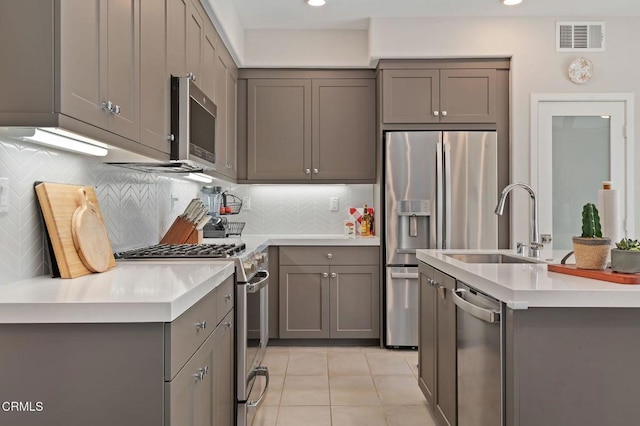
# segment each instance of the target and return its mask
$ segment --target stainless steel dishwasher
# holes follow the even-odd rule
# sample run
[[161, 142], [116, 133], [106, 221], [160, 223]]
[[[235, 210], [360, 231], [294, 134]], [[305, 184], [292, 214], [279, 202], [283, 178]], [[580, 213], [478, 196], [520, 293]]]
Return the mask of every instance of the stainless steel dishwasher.
[[501, 426], [503, 422], [503, 409], [502, 399], [504, 382], [502, 364], [503, 348], [502, 335], [502, 303], [459, 281], [453, 299], [457, 307], [457, 374], [458, 408], [458, 426]]

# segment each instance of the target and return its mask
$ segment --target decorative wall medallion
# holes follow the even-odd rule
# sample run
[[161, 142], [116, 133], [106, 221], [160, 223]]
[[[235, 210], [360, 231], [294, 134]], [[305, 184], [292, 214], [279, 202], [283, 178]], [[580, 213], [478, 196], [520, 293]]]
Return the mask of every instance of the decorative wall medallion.
[[569, 66], [568, 70], [568, 74], [571, 81], [577, 84], [582, 84], [586, 82], [591, 78], [593, 70], [593, 66], [592, 62], [588, 59], [584, 57], [579, 57], [581, 58], [574, 59]]

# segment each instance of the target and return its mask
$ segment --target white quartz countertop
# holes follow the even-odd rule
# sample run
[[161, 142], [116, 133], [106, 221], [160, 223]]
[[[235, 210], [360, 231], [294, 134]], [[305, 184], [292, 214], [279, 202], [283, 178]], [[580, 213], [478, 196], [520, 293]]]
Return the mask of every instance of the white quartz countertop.
[[105, 272], [71, 279], [52, 278], [47, 275], [0, 286], [0, 323], [116, 323], [139, 322], [171, 322], [234, 273], [234, 263], [225, 261], [136, 261], [118, 262], [116, 267]]
[[[528, 263], [506, 264], [492, 264], [466, 263], [447, 256], [446, 253], [500, 253], [515, 255], [514, 250], [417, 250], [417, 259], [426, 263], [505, 303], [512, 309], [526, 309], [532, 307], [607, 307], [640, 308], [640, 285], [626, 285], [584, 278], [547, 271], [547, 263], [537, 264]], [[540, 258], [549, 263], [559, 263], [562, 257], [567, 251], [542, 252]]]

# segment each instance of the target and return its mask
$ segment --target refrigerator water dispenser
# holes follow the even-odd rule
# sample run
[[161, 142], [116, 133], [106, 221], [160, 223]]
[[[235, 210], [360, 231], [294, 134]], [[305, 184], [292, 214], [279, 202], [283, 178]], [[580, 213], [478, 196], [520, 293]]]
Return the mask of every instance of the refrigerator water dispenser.
[[415, 253], [416, 249], [420, 249], [429, 247], [430, 236], [431, 204], [431, 200], [399, 200], [397, 205], [398, 227], [398, 244], [397, 253]]

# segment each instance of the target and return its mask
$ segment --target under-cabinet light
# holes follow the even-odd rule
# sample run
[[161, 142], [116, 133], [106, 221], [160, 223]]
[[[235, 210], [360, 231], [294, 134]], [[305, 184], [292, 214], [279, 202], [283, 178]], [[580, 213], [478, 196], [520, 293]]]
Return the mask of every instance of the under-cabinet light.
[[306, 0], [307, 4], [311, 6], [316, 6], [316, 7], [325, 5], [327, 1], [323, 0]]
[[35, 128], [19, 137], [23, 140], [64, 150], [96, 156], [106, 156], [108, 153], [107, 145], [92, 139], [58, 128]]
[[213, 182], [213, 178], [205, 174], [199, 173], [190, 173], [183, 177], [185, 178], [194, 181], [198, 182], [207, 183], [211, 183]]
[[509, 5], [507, 6], [516, 5], [522, 3], [522, 0], [502, 0], [504, 5]]

